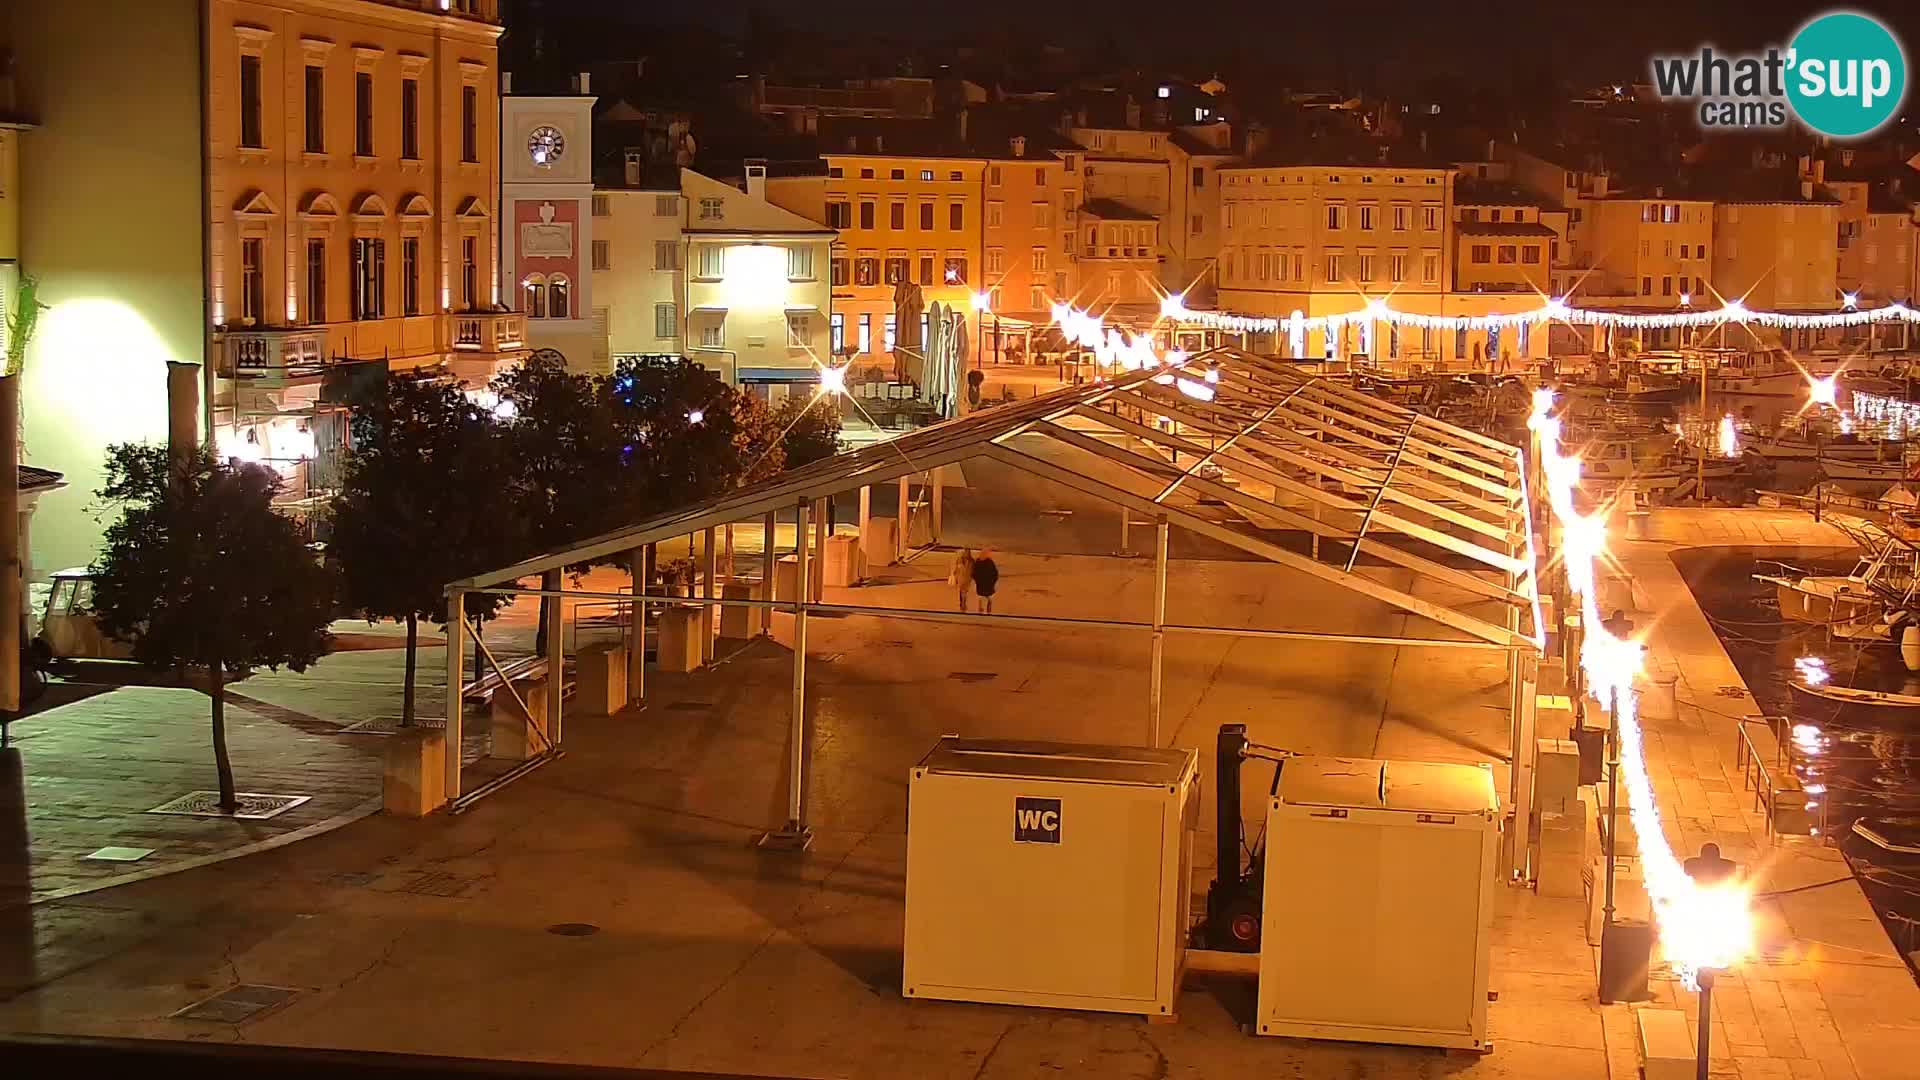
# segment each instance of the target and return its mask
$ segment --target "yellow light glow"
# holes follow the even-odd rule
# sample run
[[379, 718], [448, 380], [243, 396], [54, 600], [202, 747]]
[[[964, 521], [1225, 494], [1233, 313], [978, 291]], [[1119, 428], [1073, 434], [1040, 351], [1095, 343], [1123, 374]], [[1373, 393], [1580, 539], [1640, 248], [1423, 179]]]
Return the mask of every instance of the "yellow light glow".
[[1837, 392], [1837, 376], [1829, 376], [1824, 378], [1814, 378], [1809, 380], [1809, 399], [1811, 403], [1818, 405], [1832, 406], [1836, 404]]
[[738, 245], [726, 249], [720, 292], [728, 308], [737, 310], [777, 308], [784, 304], [787, 295], [786, 254], [784, 249], [766, 245]]
[[821, 391], [826, 394], [837, 395], [844, 393], [846, 388], [846, 381], [845, 368], [828, 365], [821, 368], [819, 379]]
[[1740, 454], [1739, 443], [1733, 417], [1729, 415], [1724, 415], [1719, 423], [1718, 438], [1718, 449], [1721, 456], [1727, 458], [1737, 458]]

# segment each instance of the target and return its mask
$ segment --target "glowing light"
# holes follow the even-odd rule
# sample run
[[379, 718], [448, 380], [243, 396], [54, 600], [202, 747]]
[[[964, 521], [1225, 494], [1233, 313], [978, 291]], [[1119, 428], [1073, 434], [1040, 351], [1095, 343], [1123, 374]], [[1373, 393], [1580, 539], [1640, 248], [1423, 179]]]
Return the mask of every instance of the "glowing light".
[[785, 248], [759, 244], [743, 244], [726, 247], [724, 254], [723, 274], [719, 292], [731, 309], [757, 309], [778, 308], [784, 304], [787, 293], [787, 261]]
[[973, 293], [970, 298], [972, 308], [979, 313], [990, 309], [992, 301], [991, 294], [984, 291]]
[[1724, 415], [1719, 423], [1718, 436], [1718, 450], [1720, 455], [1725, 458], [1736, 458], [1740, 456], [1740, 450], [1738, 437], [1734, 422], [1734, 418], [1730, 415]]
[[838, 395], [844, 393], [846, 389], [846, 381], [845, 368], [826, 365], [821, 368], [819, 379], [819, 384], [823, 393], [833, 395]]
[[1614, 636], [1601, 621], [1594, 584], [1593, 560], [1605, 553], [1604, 525], [1599, 512], [1587, 517], [1578, 513], [1572, 496], [1579, 479], [1579, 461], [1562, 456], [1559, 446], [1560, 421], [1550, 415], [1554, 395], [1542, 389], [1534, 394], [1534, 409], [1527, 426], [1535, 433], [1550, 506], [1563, 531], [1562, 559], [1569, 585], [1579, 598], [1584, 636], [1580, 660], [1589, 695], [1599, 704], [1612, 707], [1620, 736], [1620, 783], [1626, 793], [1630, 817], [1640, 841], [1643, 878], [1659, 926], [1661, 943], [1676, 972], [1692, 987], [1700, 970], [1728, 968], [1751, 952], [1753, 934], [1749, 887], [1739, 880], [1706, 886], [1693, 881], [1667, 842], [1647, 770], [1632, 681], [1642, 668], [1643, 651], [1639, 642]]
[[1844, 307], [1849, 310], [1857, 309], [1858, 303], [1858, 296], [1857, 292], [1844, 292], [1842, 298]]
[[693, 425], [698, 425], [704, 422], [704, 411], [699, 409], [693, 409], [688, 414], [688, 422]]
[[1841, 430], [1842, 434], [1852, 434], [1854, 430], [1854, 421], [1851, 414], [1843, 413], [1841, 421]]
[[1682, 292], [1679, 296], [1679, 302], [1682, 307], [1691, 307], [1691, 297], [1690, 293]]
[[[1816, 657], [1800, 657], [1795, 662], [1795, 667], [1803, 682], [1809, 686], [1819, 686], [1828, 682], [1830, 678], [1823, 659]], [[1808, 738], [1817, 737], [1818, 729], [1804, 724], [1794, 726], [1793, 734], [1797, 743], [1802, 737], [1802, 729], [1808, 729]]]
[[1359, 310], [1307, 317], [1297, 313], [1286, 318], [1188, 309], [1180, 296], [1162, 298], [1161, 316], [1183, 323], [1238, 333], [1274, 333], [1284, 329], [1325, 331], [1367, 318], [1409, 328], [1443, 330], [1491, 330], [1557, 321], [1577, 325], [1640, 330], [1720, 326], [1733, 321], [1780, 329], [1828, 329], [1896, 322], [1920, 322], [1920, 313], [1899, 303], [1866, 309], [1850, 306], [1840, 312], [1816, 313], [1752, 311], [1736, 298], [1715, 309], [1694, 310], [1691, 293], [1680, 295], [1681, 310], [1651, 313], [1636, 313], [1583, 309], [1569, 306], [1564, 297], [1549, 298], [1535, 308], [1511, 312], [1448, 316], [1396, 310], [1383, 299], [1365, 300]]
[[1823, 378], [1814, 378], [1809, 380], [1809, 398], [1811, 403], [1818, 405], [1831, 406], [1835, 405], [1837, 396], [1837, 376], [1830, 376]]

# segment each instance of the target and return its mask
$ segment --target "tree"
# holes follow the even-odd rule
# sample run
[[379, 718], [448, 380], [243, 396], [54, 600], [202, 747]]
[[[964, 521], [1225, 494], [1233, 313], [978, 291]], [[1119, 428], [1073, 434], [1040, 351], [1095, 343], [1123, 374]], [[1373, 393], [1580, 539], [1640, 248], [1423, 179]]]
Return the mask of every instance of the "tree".
[[134, 659], [153, 667], [201, 667], [207, 672], [221, 808], [231, 812], [238, 807], [224, 727], [225, 681], [260, 667], [301, 671], [330, 650], [333, 577], [305, 544], [295, 523], [271, 507], [280, 483], [274, 471], [260, 465], [218, 463], [205, 446], [184, 453], [175, 465], [162, 447], [122, 444], [108, 448], [106, 483], [98, 496], [120, 507], [120, 518], [107, 528], [103, 551], [93, 566], [95, 615], [103, 632], [130, 643]]
[[776, 418], [783, 432], [782, 443], [786, 468], [797, 468], [839, 453], [842, 425], [836, 401], [830, 396], [803, 398], [790, 395], [776, 412]]
[[[457, 387], [395, 375], [387, 380], [384, 396], [355, 410], [352, 421], [353, 449], [348, 458], [342, 490], [334, 501], [331, 551], [342, 567], [346, 604], [370, 621], [388, 617], [405, 623], [407, 636], [401, 724], [410, 727], [415, 717], [418, 622], [422, 618], [446, 624], [445, 584], [511, 562], [520, 555], [519, 516], [500, 510], [514, 499], [513, 476], [501, 424]], [[481, 623], [494, 617], [509, 598], [499, 594], [467, 593], [464, 614]]]
[[736, 438], [738, 405], [742, 398], [711, 371], [683, 358], [622, 361], [601, 387], [609, 398], [622, 441], [621, 462], [627, 478], [630, 515], [621, 524], [708, 497], [735, 485], [744, 466]]

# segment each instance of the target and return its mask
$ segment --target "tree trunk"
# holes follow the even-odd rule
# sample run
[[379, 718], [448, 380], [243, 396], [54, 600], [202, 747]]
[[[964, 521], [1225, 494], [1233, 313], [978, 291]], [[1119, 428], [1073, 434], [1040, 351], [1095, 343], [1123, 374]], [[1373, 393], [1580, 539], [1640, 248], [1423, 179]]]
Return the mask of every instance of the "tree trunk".
[[224, 672], [222, 663], [216, 662], [208, 665], [213, 739], [221, 808], [228, 813], [236, 812], [239, 807], [227, 745], [224, 718]]
[[553, 597], [542, 595], [539, 602], [538, 622], [536, 632], [536, 638], [533, 651], [535, 656], [545, 656], [547, 652], [547, 633], [549, 612]]
[[[417, 614], [410, 612], [406, 617], [407, 636], [403, 690], [403, 703], [401, 726], [410, 727], [414, 724], [415, 714], [415, 681], [417, 657]], [[453, 688], [450, 692], [455, 694], [459, 692], [458, 688]]]

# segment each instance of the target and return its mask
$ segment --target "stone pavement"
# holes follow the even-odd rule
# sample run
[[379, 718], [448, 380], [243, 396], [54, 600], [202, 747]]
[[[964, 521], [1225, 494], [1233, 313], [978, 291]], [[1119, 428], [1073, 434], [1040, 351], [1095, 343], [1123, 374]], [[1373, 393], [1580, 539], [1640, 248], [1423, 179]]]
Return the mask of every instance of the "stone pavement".
[[[1750, 867], [1758, 882], [1759, 955], [1720, 979], [1714, 992], [1714, 1074], [1744, 1078], [1920, 1078], [1920, 989], [1879, 923], [1839, 852], [1814, 838], [1772, 838], [1743, 783], [1735, 755], [1735, 730], [1740, 719], [1761, 712], [1697, 604], [1672, 556], [1688, 548], [1852, 549], [1842, 533], [1795, 510], [1655, 509], [1649, 541], [1613, 540], [1610, 546], [1649, 610], [1634, 617], [1647, 642], [1649, 669], [1679, 675], [1677, 720], [1645, 722], [1647, 762], [1670, 843], [1683, 858], [1713, 839], [1727, 856]], [[1629, 1005], [1604, 1008], [1612, 1077], [1621, 1080], [1636, 1075], [1635, 1028]], [[1656, 1005], [1681, 1009], [1697, 1021], [1697, 997], [1669, 976], [1655, 976]]]

